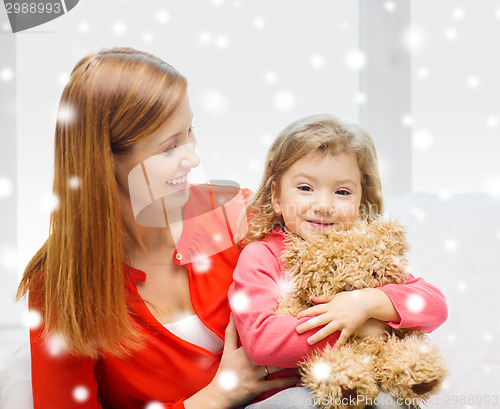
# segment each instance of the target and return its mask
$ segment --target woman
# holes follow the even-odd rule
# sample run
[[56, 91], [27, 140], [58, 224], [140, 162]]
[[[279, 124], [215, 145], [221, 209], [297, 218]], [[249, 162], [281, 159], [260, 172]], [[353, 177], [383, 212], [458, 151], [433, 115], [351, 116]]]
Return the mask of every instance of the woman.
[[41, 312], [44, 324], [31, 330], [32, 380], [34, 409], [83, 408], [232, 408], [249, 401], [263, 392], [295, 385], [298, 378], [264, 380], [266, 373], [278, 370], [254, 365], [243, 349], [238, 347], [234, 323], [228, 324], [230, 314], [226, 296], [239, 251], [232, 228], [249, 192], [214, 186], [188, 186], [188, 172], [198, 164], [186, 80], [172, 67], [154, 56], [130, 49], [118, 48], [85, 57], [75, 67], [61, 97], [59, 119], [56, 126], [54, 194], [60, 198], [60, 205], [51, 215], [51, 235], [28, 265], [19, 288], [18, 298], [30, 291], [30, 308]]

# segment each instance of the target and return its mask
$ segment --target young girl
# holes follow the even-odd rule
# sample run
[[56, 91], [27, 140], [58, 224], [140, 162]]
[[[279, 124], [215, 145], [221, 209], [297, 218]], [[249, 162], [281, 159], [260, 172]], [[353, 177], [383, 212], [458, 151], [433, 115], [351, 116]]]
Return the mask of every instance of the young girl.
[[[447, 319], [447, 309], [444, 296], [439, 290], [422, 279], [410, 276], [405, 285], [390, 284], [382, 287], [343, 292], [332, 297], [327, 294], [314, 300], [316, 305], [300, 313], [297, 317], [275, 315], [279, 295], [289, 291], [289, 278], [281, 263], [281, 255], [284, 248], [285, 230], [311, 241], [329, 229], [344, 229], [360, 216], [370, 220], [383, 212], [383, 204], [375, 148], [371, 137], [360, 128], [328, 115], [316, 115], [296, 121], [284, 129], [272, 145], [268, 153], [262, 182], [246, 209], [249, 226], [246, 236], [246, 245], [241, 254], [234, 272], [234, 282], [230, 288], [229, 297], [241, 342], [250, 357], [256, 364], [294, 369], [304, 356], [328, 343], [340, 348], [354, 332], [361, 336], [381, 332], [385, 324], [398, 328], [416, 329], [429, 332], [437, 328]], [[424, 301], [422, 310], [416, 311], [409, 307], [407, 300], [417, 295]], [[304, 407], [312, 406], [312, 399], [303, 400]]]

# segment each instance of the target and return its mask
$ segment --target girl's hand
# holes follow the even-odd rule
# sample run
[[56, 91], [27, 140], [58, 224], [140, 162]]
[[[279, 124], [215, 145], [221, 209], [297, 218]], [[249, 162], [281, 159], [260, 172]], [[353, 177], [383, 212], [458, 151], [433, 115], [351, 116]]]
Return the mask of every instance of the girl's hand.
[[387, 334], [387, 329], [389, 326], [383, 322], [375, 318], [371, 318], [364, 322], [355, 332], [355, 335], [361, 338], [372, 336], [383, 336]]
[[346, 291], [338, 293], [333, 296], [322, 296], [313, 298], [313, 302], [319, 304], [305, 310], [298, 314], [298, 318], [310, 316], [313, 318], [297, 326], [297, 332], [302, 333], [320, 326], [324, 326], [307, 340], [310, 345], [318, 342], [337, 331], [340, 331], [340, 335], [334, 347], [340, 348], [355, 331], [359, 328], [370, 318], [374, 318], [381, 321], [386, 321], [399, 322], [399, 316], [388, 296], [382, 291], [376, 288], [366, 288], [361, 290]]
[[[227, 409], [239, 406], [250, 401], [264, 392], [275, 389], [281, 389], [297, 385], [299, 377], [280, 378], [271, 380], [265, 380], [267, 373], [265, 367], [259, 366], [252, 362], [243, 348], [238, 346], [238, 338], [234, 321], [231, 315], [230, 321], [225, 331], [225, 343], [220, 365], [215, 377], [209, 385], [184, 402], [186, 409], [210, 408]], [[267, 367], [269, 373], [277, 372], [283, 368]]]
[[340, 331], [340, 335], [335, 345], [336, 348], [340, 348], [355, 331], [370, 317], [367, 309], [362, 299], [362, 294], [360, 290], [355, 290], [341, 292], [332, 296], [326, 296], [314, 297], [312, 301], [318, 304], [301, 312], [297, 316], [298, 318], [307, 317], [314, 317], [296, 327], [299, 334], [323, 325], [323, 327], [306, 340], [311, 346], [332, 334], [336, 331]]

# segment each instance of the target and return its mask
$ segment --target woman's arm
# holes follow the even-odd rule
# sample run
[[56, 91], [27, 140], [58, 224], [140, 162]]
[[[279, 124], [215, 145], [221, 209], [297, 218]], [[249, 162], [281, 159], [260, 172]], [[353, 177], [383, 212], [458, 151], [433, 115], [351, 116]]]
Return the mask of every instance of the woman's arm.
[[281, 269], [279, 261], [265, 242], [256, 242], [245, 247], [240, 256], [234, 274], [234, 282], [229, 291], [229, 297], [236, 325], [241, 342], [251, 359], [259, 365], [270, 365], [288, 368], [296, 367], [298, 362], [306, 355], [327, 343], [333, 344], [337, 341], [338, 334], [331, 335], [322, 342], [313, 347], [307, 343], [307, 339], [313, 332], [299, 334], [296, 330], [297, 325], [307, 320], [307, 318], [300, 319], [296, 317], [275, 315], [275, 311], [279, 297], [287, 293], [288, 283]]
[[[238, 335], [232, 317], [225, 333], [225, 344], [220, 366], [212, 382], [206, 387], [188, 399], [184, 403], [186, 409], [229, 409], [246, 403], [263, 393], [272, 390], [287, 388], [295, 385], [299, 382], [299, 377], [289, 377], [270, 380], [264, 380], [267, 372], [262, 366], [258, 366], [252, 362], [242, 347], [238, 347]], [[280, 368], [267, 368], [271, 374]]]
[[34, 409], [64, 409], [74, 407], [85, 409], [101, 409], [97, 396], [97, 384], [94, 374], [95, 361], [90, 358], [75, 358], [65, 353], [63, 340], [57, 336], [42, 337], [42, 328], [30, 330], [31, 346], [31, 373]]

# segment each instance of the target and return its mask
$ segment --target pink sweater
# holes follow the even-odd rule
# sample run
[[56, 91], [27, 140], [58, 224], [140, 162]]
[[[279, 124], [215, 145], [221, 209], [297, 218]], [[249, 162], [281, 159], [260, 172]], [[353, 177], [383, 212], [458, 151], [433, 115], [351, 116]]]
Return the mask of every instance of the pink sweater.
[[[307, 338], [316, 332], [319, 327], [302, 334], [296, 333], [296, 327], [301, 323], [307, 321], [308, 317], [300, 319], [289, 316], [279, 316], [274, 313], [278, 298], [287, 288], [289, 280], [282, 267], [280, 257], [284, 247], [284, 234], [277, 228], [264, 240], [252, 243], [243, 249], [234, 272], [234, 281], [229, 290], [229, 297], [235, 321], [242, 344], [251, 359], [258, 365], [276, 366], [286, 368], [295, 368], [300, 360], [317, 348], [325, 346], [327, 342], [333, 345], [340, 335], [337, 331], [324, 340], [312, 346], [307, 343]], [[415, 329], [430, 332], [439, 327], [447, 318], [447, 308], [444, 295], [435, 287], [423, 279], [410, 276], [404, 285], [390, 284], [380, 287], [391, 300], [400, 317], [400, 322], [389, 322], [388, 324], [395, 328]]]

